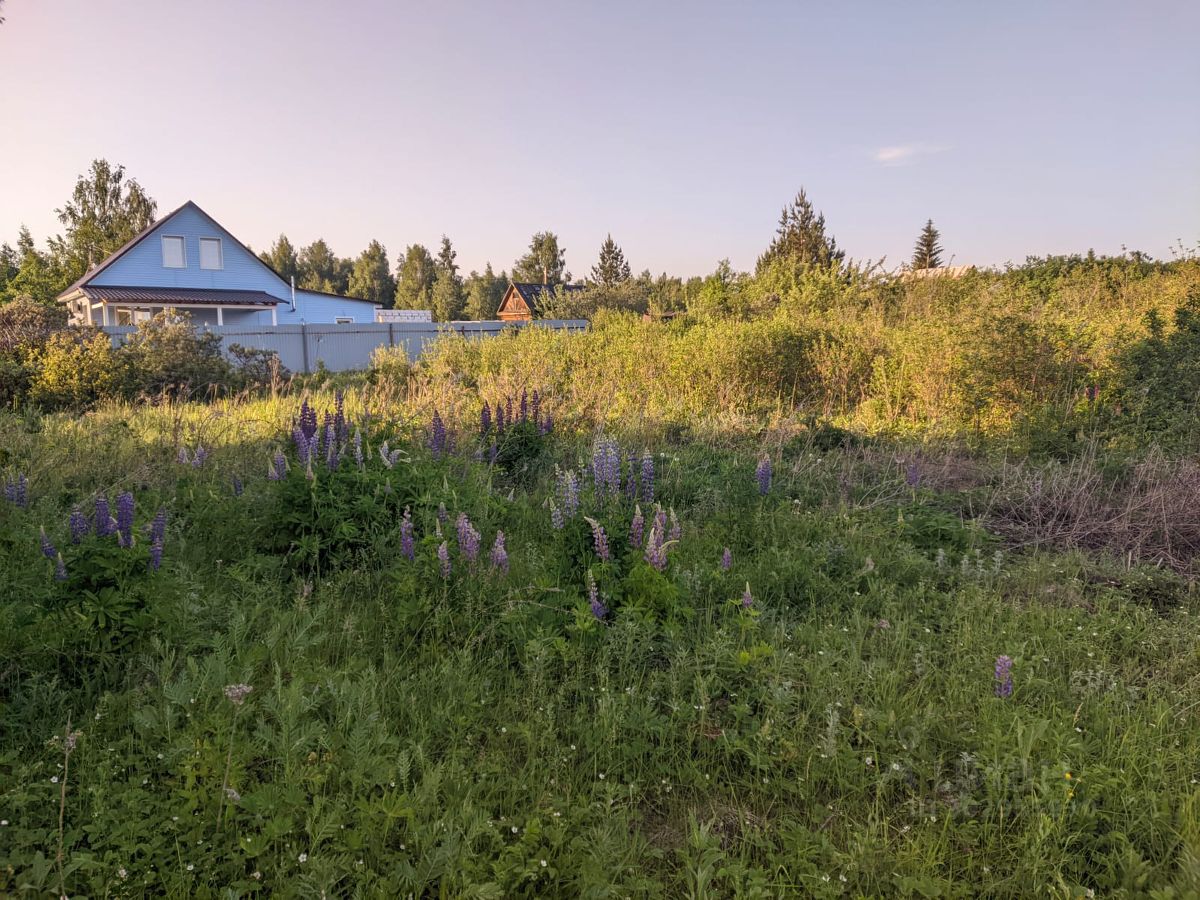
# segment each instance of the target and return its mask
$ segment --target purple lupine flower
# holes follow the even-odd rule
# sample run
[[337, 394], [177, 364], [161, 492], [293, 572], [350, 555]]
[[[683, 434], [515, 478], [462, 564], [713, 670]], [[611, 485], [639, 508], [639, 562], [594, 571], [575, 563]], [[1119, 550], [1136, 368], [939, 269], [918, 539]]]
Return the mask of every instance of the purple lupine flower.
[[681, 526], [672, 507], [670, 510], [670, 520], [671, 524], [668, 536], [669, 542], [676, 544], [681, 540]]
[[321, 427], [317, 435], [325, 442], [326, 450], [333, 441], [331, 440], [336, 434], [335, 420], [333, 414], [327, 411], [323, 415]]
[[307, 454], [305, 460], [307, 468], [311, 473], [311, 468], [315, 461], [319, 461], [320, 445], [320, 433], [312, 435], [309, 439]]
[[448, 579], [451, 572], [451, 566], [447, 542], [443, 541], [437, 548], [437, 556], [440, 564], [441, 574], [444, 579]]
[[755, 477], [757, 482], [759, 492], [762, 496], [768, 494], [771, 488], [772, 476], [772, 465], [769, 457], [765, 456], [760, 460], [756, 469]]
[[731, 552], [729, 548], [725, 546], [722, 556], [721, 555], [720, 567], [723, 571], [727, 571], [731, 568], [732, 560]]
[[439, 522], [445, 524], [448, 520], [448, 513], [444, 503], [440, 501], [437, 512], [437, 518]]
[[656, 527], [652, 527], [647, 537], [644, 555], [645, 561], [660, 572], [665, 571], [667, 564], [667, 555], [663, 545], [661, 531]]
[[335, 432], [339, 440], [345, 440], [348, 436], [348, 424], [344, 412], [344, 392], [340, 389], [335, 391], [335, 413], [334, 418]]
[[83, 538], [87, 535], [90, 530], [90, 525], [87, 518], [82, 512], [79, 506], [74, 506], [70, 515], [68, 524], [72, 543], [79, 544]]
[[232, 487], [235, 497], [242, 497], [244, 490], [244, 485], [242, 479], [236, 473], [232, 477]]
[[621, 467], [621, 460], [619, 448], [615, 441], [611, 441], [608, 450], [605, 461], [605, 479], [609, 493], [614, 497], [620, 495]]
[[556, 530], [561, 530], [564, 526], [564, 518], [561, 510], [554, 502], [553, 498], [550, 498], [549, 501], [552, 527]]
[[573, 518], [578, 511], [579, 505], [579, 482], [576, 474], [573, 470], [559, 471], [559, 497], [562, 507], [562, 514], [564, 518]]
[[332, 421], [325, 427], [325, 456], [326, 468], [332, 472], [337, 469], [341, 458], [337, 448], [336, 427]]
[[180, 465], [190, 465], [189, 453], [186, 446], [180, 446], [177, 453], [177, 463]]
[[57, 555], [57, 551], [47, 535], [43, 526], [40, 530], [40, 548], [43, 555], [50, 560], [54, 560]]
[[309, 438], [301, 427], [297, 424], [292, 431], [292, 438], [299, 463], [302, 467], [307, 464], [309, 452]]
[[655, 469], [653, 457], [648, 450], [643, 453], [641, 464], [641, 497], [645, 502], [650, 503], [654, 502], [655, 488]]
[[318, 427], [317, 415], [315, 411], [309, 404], [307, 398], [303, 400], [299, 413], [297, 425], [307, 441], [316, 435]]
[[488, 453], [488, 460], [490, 464], [495, 464], [497, 460], [499, 449], [496, 441], [492, 441]]
[[472, 524], [465, 513], [460, 513], [456, 521], [456, 530], [459, 550], [472, 564], [477, 558], [480, 546], [481, 534]]
[[209, 454], [207, 450], [199, 443], [193, 453], [192, 462], [192, 466], [196, 468], [202, 467]]
[[526, 422], [528, 419], [528, 395], [526, 390], [522, 389], [519, 406], [519, 416], [521, 422]]
[[68, 575], [62, 555], [58, 553], [55, 558], [56, 564], [54, 576], [55, 580], [60, 582], [68, 580]]
[[1013, 680], [1012, 671], [1013, 661], [1008, 655], [1001, 655], [996, 658], [994, 673], [996, 696], [1003, 699], [1010, 697], [1013, 691]]
[[157, 571], [161, 565], [163, 550], [163, 542], [160, 540], [156, 540], [151, 543], [149, 556], [147, 567], [149, 571]]
[[541, 419], [541, 399], [538, 390], [535, 389], [532, 394], [531, 401], [531, 416], [532, 420], [535, 425], [540, 425]]
[[107, 497], [101, 496], [95, 500], [94, 530], [97, 537], [107, 537], [115, 531], [115, 521], [111, 515]]
[[496, 428], [498, 433], [504, 431], [506, 425], [505, 414], [503, 406], [498, 402], [495, 408], [495, 414]]
[[667, 519], [667, 515], [659, 503], [655, 505], [655, 513], [652, 527], [658, 531], [661, 542], [666, 532]]
[[544, 418], [539, 432], [544, 436], [549, 434], [553, 431], [554, 421], [552, 415], [547, 412]]
[[497, 532], [496, 537], [491, 552], [491, 565], [493, 569], [498, 570], [504, 573], [508, 573], [509, 565], [508, 556], [505, 545], [505, 536], [503, 530]]
[[589, 603], [592, 613], [597, 620], [604, 620], [608, 613], [608, 609], [601, 601], [599, 595], [598, 587], [590, 570], [587, 575], [588, 595]]
[[610, 560], [610, 552], [606, 533], [600, 522], [590, 518], [585, 519], [591, 527], [593, 532], [594, 548], [597, 555], [602, 562], [606, 562]]
[[14, 505], [24, 510], [28, 506], [27, 485], [28, 483], [25, 474], [18, 474], [15, 479], [6, 479], [5, 488], [5, 498]]
[[364, 464], [364, 460], [361, 429], [356, 429], [353, 440], [353, 452], [355, 463], [361, 469]]
[[515, 421], [513, 409], [513, 400], [511, 395], [505, 397], [505, 421], [511, 426]]
[[749, 609], [753, 604], [753, 599], [748, 581], [741, 599], [741, 606], [746, 609]]
[[166, 507], [160, 507], [151, 523], [149, 530], [149, 537], [151, 542], [162, 544], [165, 538], [167, 522], [167, 512]]
[[273, 457], [272, 466], [275, 470], [277, 474], [276, 480], [282, 479], [286, 475], [287, 469], [287, 463], [285, 455], [281, 449], [277, 449]]
[[908, 487], [915, 489], [919, 486], [922, 479], [922, 475], [920, 463], [915, 459], [910, 461], [906, 467], [905, 480]]
[[429, 446], [435, 457], [439, 456], [446, 450], [446, 428], [439, 412], [435, 409], [433, 414]]
[[406, 505], [401, 522], [401, 554], [411, 561], [415, 559], [415, 552], [413, 528], [413, 524], [410, 509]]
[[121, 547], [132, 547], [132, 534], [135, 506], [134, 496], [131, 492], [126, 491], [118, 495], [116, 505], [117, 513], [116, 517], [118, 538]]
[[632, 547], [637, 548], [641, 547], [644, 535], [644, 518], [639, 505], [635, 505], [635, 510], [633, 518], [631, 522], [629, 540]]
[[486, 436], [491, 427], [492, 421], [492, 415], [490, 406], [485, 399], [480, 412], [480, 433], [481, 437]]

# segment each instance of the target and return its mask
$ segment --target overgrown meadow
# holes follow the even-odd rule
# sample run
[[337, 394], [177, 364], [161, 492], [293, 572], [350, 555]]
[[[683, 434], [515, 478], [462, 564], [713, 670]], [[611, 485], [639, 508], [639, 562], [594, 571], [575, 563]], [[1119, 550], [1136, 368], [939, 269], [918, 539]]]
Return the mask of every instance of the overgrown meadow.
[[357, 381], [350, 389], [211, 403], [105, 404], [88, 413], [0, 415], [5, 495], [0, 511], [0, 893], [11, 896], [884, 897], [1196, 897], [1200, 891], [1200, 607], [1186, 580], [1164, 568], [1004, 540], [972, 511], [971, 497], [933, 480], [919, 455], [900, 451], [868, 458], [808, 427], [717, 442], [591, 426], [552, 393], [459, 387], [453, 410]]

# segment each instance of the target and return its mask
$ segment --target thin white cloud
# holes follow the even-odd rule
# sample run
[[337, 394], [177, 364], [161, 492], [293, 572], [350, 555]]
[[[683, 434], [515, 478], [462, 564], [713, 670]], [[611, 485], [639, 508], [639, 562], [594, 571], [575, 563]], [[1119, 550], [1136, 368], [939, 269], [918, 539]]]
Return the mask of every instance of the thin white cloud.
[[943, 145], [917, 142], [908, 144], [888, 146], [877, 149], [873, 154], [873, 159], [878, 163], [884, 166], [901, 166], [913, 163], [917, 158], [943, 152], [950, 148]]

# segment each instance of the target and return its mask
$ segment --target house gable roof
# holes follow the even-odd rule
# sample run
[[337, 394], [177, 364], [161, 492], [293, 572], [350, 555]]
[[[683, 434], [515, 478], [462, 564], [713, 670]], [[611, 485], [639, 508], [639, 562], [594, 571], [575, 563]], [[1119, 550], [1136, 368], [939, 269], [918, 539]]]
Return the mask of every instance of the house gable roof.
[[583, 290], [585, 286], [570, 284], [548, 285], [541, 283], [527, 283], [511, 282], [499, 310], [505, 309], [508, 304], [509, 297], [514, 293], [522, 300], [531, 313], [537, 313], [541, 307], [542, 298], [547, 294], [551, 294], [557, 289], [561, 289], [567, 292], [574, 292]]

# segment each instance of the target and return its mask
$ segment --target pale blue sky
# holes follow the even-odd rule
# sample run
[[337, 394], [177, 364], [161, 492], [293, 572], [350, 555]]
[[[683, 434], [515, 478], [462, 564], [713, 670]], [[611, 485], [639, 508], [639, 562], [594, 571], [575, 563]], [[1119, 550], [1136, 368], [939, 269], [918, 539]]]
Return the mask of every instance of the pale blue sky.
[[385, 242], [393, 261], [406, 244], [452, 237], [464, 267], [509, 267], [536, 229], [557, 231], [576, 275], [585, 274], [610, 230], [636, 269], [704, 274], [723, 256], [746, 269], [770, 239], [780, 207], [803, 185], [851, 257], [902, 262], [925, 219], [932, 216], [955, 263], [997, 264], [1034, 254], [1135, 247], [1165, 258], [1176, 239], [1200, 243], [1200, 4], [1194, 1], [923, 3], [392, 2], [388, 0], [6, 0], [0, 35], [0, 240], [13, 240], [23, 221], [41, 242], [59, 227], [53, 213], [94, 156], [124, 163], [166, 211], [191, 198], [258, 250], [284, 230], [298, 246], [323, 235], [340, 255], [357, 254], [372, 237]]

